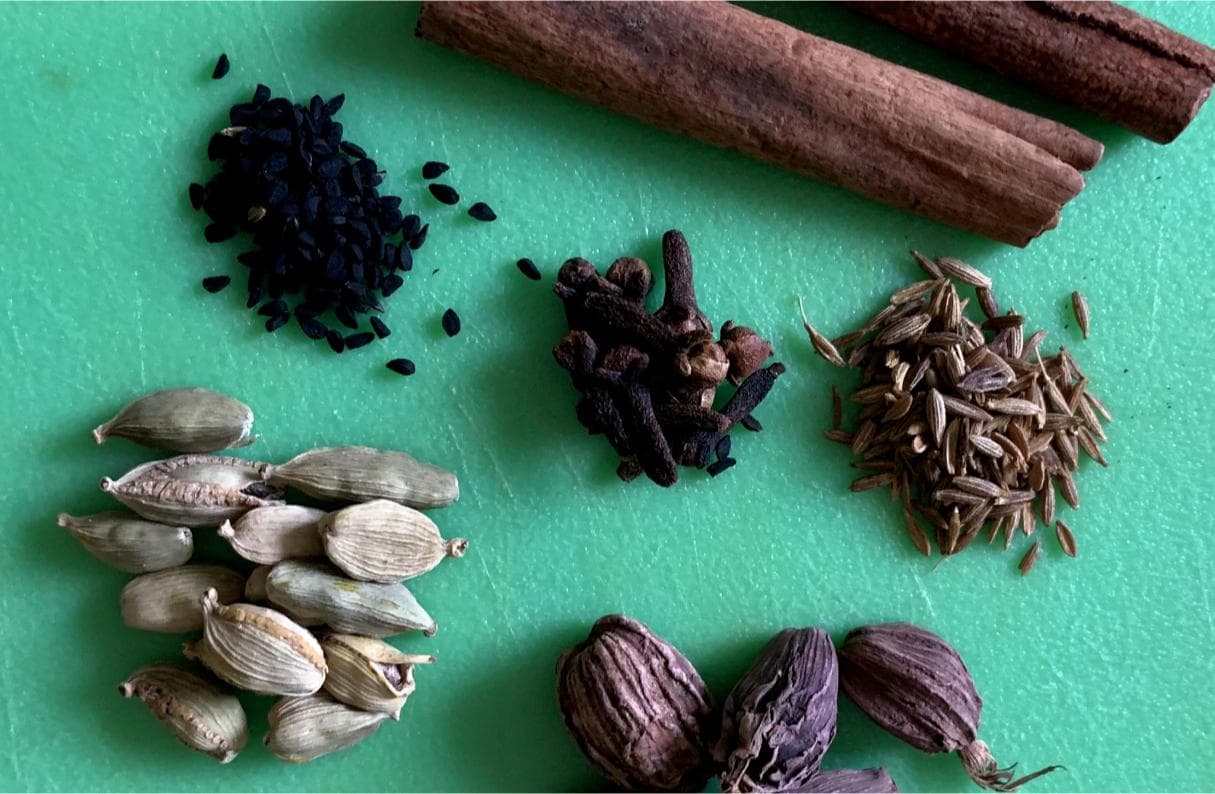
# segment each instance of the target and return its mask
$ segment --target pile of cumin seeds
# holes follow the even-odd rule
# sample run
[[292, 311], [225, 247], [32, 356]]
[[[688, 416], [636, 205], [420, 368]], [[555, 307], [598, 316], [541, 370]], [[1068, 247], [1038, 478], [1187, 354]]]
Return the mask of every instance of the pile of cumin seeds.
[[[833, 388], [833, 425], [825, 437], [848, 446], [860, 459], [852, 465], [866, 472], [850, 486], [856, 492], [887, 486], [902, 505], [906, 529], [915, 547], [926, 556], [932, 553], [931, 535], [941, 556], [959, 553], [982, 533], [990, 543], [1000, 536], [1007, 550], [1019, 532], [1031, 540], [1019, 568], [1026, 575], [1039, 557], [1040, 544], [1034, 536], [1040, 525], [1054, 528], [1059, 545], [1068, 556], [1076, 556], [1075, 536], [1065, 522], [1056, 520], [1056, 494], [1075, 510], [1081, 505], [1074, 477], [1082, 454], [1106, 466], [1100, 445], [1107, 437], [1100, 421], [1112, 419], [1067, 348], [1045, 358], [1038, 352], [1047, 332], [1024, 336], [1024, 317], [1012, 311], [1001, 314], [987, 275], [951, 257], [932, 260], [911, 252], [928, 278], [893, 293], [887, 306], [853, 332], [830, 341], [802, 318], [816, 352], [833, 364], [862, 370], [862, 383], [847, 399], [860, 407], [848, 423], [839, 391]], [[964, 314], [972, 299], [961, 297], [954, 281], [973, 289], [984, 319], [977, 323]], [[1084, 323], [1088, 327], [1088, 306], [1083, 304]]]

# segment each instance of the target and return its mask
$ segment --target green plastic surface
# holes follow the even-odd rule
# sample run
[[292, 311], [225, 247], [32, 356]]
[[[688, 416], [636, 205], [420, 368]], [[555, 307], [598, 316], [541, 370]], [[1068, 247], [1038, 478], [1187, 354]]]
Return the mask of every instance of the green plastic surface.
[[[1019, 88], [833, 6], [771, 5], [758, 10], [1075, 125], [1106, 143], [1107, 154], [1055, 229], [1023, 250], [998, 245], [579, 103], [413, 37], [416, 5], [0, 5], [0, 211], [1, 423], [0, 788], [19, 790], [590, 790], [604, 787], [565, 734], [555, 703], [553, 662], [600, 615], [621, 610], [647, 623], [689, 655], [720, 700], [769, 636], [786, 625], [823, 625], [837, 638], [867, 621], [912, 620], [939, 632], [961, 651], [985, 700], [981, 733], [1003, 763], [1067, 765], [1031, 790], [1209, 790], [1215, 780], [1210, 479], [1213, 471], [1212, 192], [1215, 110], [1209, 107], [1175, 143], [1163, 148]], [[112, 506], [96, 483], [157, 455], [119, 439], [96, 448], [88, 431], [141, 392], [189, 383], [220, 389], [250, 403], [263, 439], [241, 454], [277, 462], [317, 444], [356, 443], [402, 448], [459, 472], [464, 498], [434, 516], [446, 533], [471, 538], [470, 553], [411, 584], [442, 626], [436, 638], [401, 637], [400, 647], [437, 654], [401, 718], [355, 749], [302, 767], [281, 765], [260, 745], [270, 698], [250, 697], [251, 746], [228, 767], [182, 749], [140, 705], [119, 698], [114, 686], [139, 665], [176, 656], [183, 637], [138, 633], [121, 625], [117, 597], [127, 577], [90, 558], [53, 520], [60, 509], [82, 514]], [[1031, 577], [1016, 575], [1025, 538], [1009, 553], [981, 544], [944, 563], [914, 556], [895, 506], [880, 492], [850, 495], [847, 451], [824, 440], [831, 384], [854, 382], [813, 355], [797, 321], [796, 296], [825, 333], [842, 334], [917, 273], [905, 251], [964, 257], [994, 275], [997, 297], [1049, 332], [1046, 349], [1068, 345], [1114, 413], [1106, 471], [1085, 462], [1078, 477], [1083, 510], [1062, 512], [1079, 539], [1079, 559], [1065, 559], [1050, 535]], [[296, 99], [346, 92], [339, 121], [388, 171], [386, 186], [433, 224], [412, 276], [386, 307], [391, 339], [339, 357], [291, 329], [268, 337], [243, 305], [236, 242], [207, 246], [185, 186], [208, 176], [206, 139], [259, 81]], [[688, 234], [703, 307], [716, 323], [732, 318], [769, 334], [790, 370], [758, 413], [765, 431], [735, 436], [736, 468], [716, 480], [689, 470], [675, 489], [617, 482], [607, 442], [585, 435], [573, 416], [574, 392], [548, 352], [565, 330], [550, 280], [563, 259], [580, 254], [603, 266], [622, 254], [659, 262], [660, 235], [671, 227]], [[885, 765], [904, 790], [973, 790], [956, 758], [923, 756], [883, 733], [846, 701], [825, 767]], [[1202, 41], [1215, 42], [1215, 5], [1140, 4], [1136, 8]], [[426, 159], [446, 160], [465, 204], [446, 209], [427, 196], [418, 171]], [[1080, 340], [1067, 299], [1073, 288], [1086, 292], [1094, 313], [1092, 340]], [[198, 283], [218, 272], [236, 275], [238, 287], [212, 297]], [[480, 225], [463, 214], [470, 201], [489, 201], [501, 220]], [[446, 339], [438, 319], [448, 305], [463, 315], [464, 333]], [[414, 358], [418, 374], [403, 380], [382, 367], [391, 356]], [[534, 257], [547, 277], [536, 284], [514, 269], [517, 257]], [[234, 65], [223, 82], [208, 78], [220, 50]], [[199, 530], [203, 553], [222, 553], [223, 545]]]

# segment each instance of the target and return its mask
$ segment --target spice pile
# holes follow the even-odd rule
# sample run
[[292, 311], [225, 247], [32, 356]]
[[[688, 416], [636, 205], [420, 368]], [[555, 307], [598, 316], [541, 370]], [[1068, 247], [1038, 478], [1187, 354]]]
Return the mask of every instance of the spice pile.
[[[683, 235], [674, 229], [663, 236], [665, 294], [662, 306], [654, 314], [646, 310], [646, 299], [654, 283], [646, 262], [629, 256], [615, 260], [602, 277], [591, 263], [581, 258], [570, 259], [560, 268], [554, 290], [563, 302], [570, 331], [552, 351], [582, 397], [576, 408], [578, 419], [592, 434], [603, 433], [620, 458], [618, 477], [627, 482], [644, 473], [660, 486], [672, 486], [678, 479], [677, 464], [705, 468], [714, 476], [734, 465], [729, 433], [738, 423], [755, 431], [761, 426], [751, 415], [784, 371], [783, 364], [762, 365], [772, 354], [771, 344], [750, 329], [726, 321], [715, 341], [710, 321], [697, 306], [690, 251]], [[718, 386], [727, 380], [738, 388], [719, 410], [714, 408]], [[530, 260], [521, 260], [519, 268], [528, 274]]]
[[[1039, 518], [1047, 528], [1054, 522], [1059, 544], [1066, 554], [1075, 557], [1075, 539], [1068, 525], [1055, 517], [1056, 490], [1074, 510], [1081, 504], [1073, 474], [1078, 468], [1081, 451], [1101, 465], [1107, 465], [1098, 445], [1107, 438], [1098, 416], [1110, 421], [1110, 413], [1089, 388], [1089, 382], [1067, 349], [1043, 359], [1038, 352], [1046, 331], [1024, 338], [1024, 317], [1011, 310], [1001, 315], [988, 277], [957, 259], [914, 256], [930, 279], [906, 286], [890, 297], [889, 305], [854, 332], [830, 341], [802, 317], [815, 350], [832, 364], [862, 369], [862, 384], [848, 398], [862, 407], [848, 429], [843, 426], [843, 408], [839, 390], [833, 390], [833, 426], [826, 438], [847, 445], [862, 459], [852, 465], [869, 472], [852, 483], [853, 492], [887, 486], [902, 503], [906, 529], [919, 552], [931, 554], [929, 539], [916, 514], [931, 524], [939, 553], [947, 556], [962, 551], [986, 528], [989, 543], [1002, 533], [1007, 549], [1019, 529], [1027, 538], [1035, 535]], [[952, 280], [972, 287], [986, 320], [976, 323], [963, 314], [970, 300], [961, 298]], [[1091, 317], [1083, 295], [1072, 293], [1078, 325], [1087, 339]], [[1020, 562], [1023, 575], [1034, 566], [1042, 545], [1035, 539]]]
[[621, 615], [609, 615], [595, 623], [587, 640], [566, 652], [557, 663], [559, 705], [567, 728], [590, 762], [616, 785], [628, 791], [701, 791], [711, 775], [718, 774], [722, 791], [898, 792], [885, 768], [822, 770], [819, 764], [835, 737], [839, 686], [879, 726], [926, 753], [957, 752], [969, 776], [986, 790], [1009, 791], [1054, 769], [1054, 765], [1014, 780], [1013, 767], [1000, 768], [978, 734], [982, 701], [960, 656], [943, 638], [906, 622], [866, 626], [850, 632], [837, 655], [829, 635], [819, 628], [785, 629], [770, 640], [717, 712], [708, 689], [692, 664], [679, 651], [638, 622]]
[[[402, 653], [382, 639], [408, 630], [433, 635], [438, 625], [400, 581], [426, 574], [447, 557], [462, 557], [468, 541], [442, 538], [437, 526], [419, 510], [447, 506], [459, 498], [458, 482], [452, 473], [397, 452], [358, 447], [323, 448], [306, 452], [279, 466], [201, 453], [251, 443], [252, 411], [240, 401], [205, 389], [174, 389], [143, 396], [93, 432], [98, 444], [113, 436], [188, 454], [143, 464], [117, 480], [102, 479], [102, 488], [132, 510], [77, 517], [61, 514], [58, 520], [97, 558], [123, 572], [138, 574], [121, 592], [123, 622], [135, 629], [172, 633], [203, 632], [183, 650], [206, 669], [166, 662], [141, 668], [118, 688], [125, 697], [138, 697], [186, 745], [226, 763], [235, 757], [247, 743], [247, 719], [239, 701], [219, 680], [239, 689], [282, 697], [271, 710], [265, 744], [282, 760], [300, 763], [349, 747], [374, 733], [385, 719], [396, 719], [414, 687], [413, 666], [435, 662], [433, 656]], [[193, 527], [216, 527], [240, 557], [259, 566], [246, 576], [226, 566], [193, 563]], [[285, 504], [282, 497], [289, 486], [321, 501], [354, 503], [334, 511]]]

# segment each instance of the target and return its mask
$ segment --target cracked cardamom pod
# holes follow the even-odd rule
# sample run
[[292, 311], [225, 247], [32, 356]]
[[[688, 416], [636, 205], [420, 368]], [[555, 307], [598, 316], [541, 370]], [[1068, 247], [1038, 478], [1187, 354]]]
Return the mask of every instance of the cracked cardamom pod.
[[182, 565], [190, 559], [193, 551], [193, 536], [191, 530], [143, 520], [132, 514], [118, 511], [109, 511], [88, 516], [74, 517], [66, 513], [60, 513], [57, 520], [58, 526], [65, 527], [96, 558], [121, 571], [129, 573], [145, 573]]
[[248, 732], [246, 715], [238, 699], [215, 683], [180, 665], [170, 664], [154, 664], [139, 669], [117, 688], [124, 698], [138, 698], [185, 746], [216, 758], [222, 763], [229, 763], [247, 744]]
[[885, 769], [880, 767], [865, 769], [818, 770], [799, 791], [808, 794], [898, 794], [898, 787]]
[[888, 623], [861, 627], [849, 633], [840, 649], [841, 683], [846, 694], [878, 725], [910, 745], [926, 753], [958, 752], [967, 774], [981, 787], [997, 791], [1013, 791], [1023, 784], [1059, 767], [1050, 766], [1014, 780], [1013, 767], [999, 768], [985, 743], [977, 738], [982, 703], [969, 672], [955, 649], [934, 633], [908, 623]]
[[294, 615], [328, 625], [337, 632], [383, 637], [409, 631], [421, 631], [431, 637], [437, 630], [437, 624], [403, 585], [356, 581], [342, 576], [336, 568], [322, 563], [288, 560], [274, 566], [267, 580], [266, 587], [270, 602]]
[[340, 702], [365, 711], [383, 712], [397, 720], [408, 697], [415, 689], [413, 665], [434, 663], [435, 656], [403, 653], [382, 640], [363, 636], [343, 634], [331, 634], [320, 640], [329, 670], [323, 688]]
[[439, 508], [450, 505], [460, 497], [457, 477], [445, 469], [419, 461], [404, 452], [381, 450], [359, 446], [343, 446], [315, 449], [304, 453], [281, 465], [267, 467], [265, 477], [272, 485], [292, 487], [319, 499], [353, 502], [364, 502], [380, 499], [386, 499], [419, 509]]
[[217, 530], [218, 535], [227, 540], [240, 557], [256, 563], [273, 565], [285, 559], [323, 556], [324, 550], [317, 524], [326, 516], [326, 512], [319, 509], [294, 505], [274, 505], [254, 508], [233, 521], [225, 521]]
[[229, 457], [191, 454], [143, 464], [133, 469], [116, 481], [107, 477], [102, 479], [100, 487], [144, 518], [154, 521], [191, 527], [216, 526], [236, 518], [253, 508], [281, 504], [281, 491], [266, 484], [261, 476], [268, 465]]
[[273, 609], [243, 603], [221, 604], [213, 588], [201, 598], [204, 617], [203, 638], [184, 647], [187, 658], [196, 658], [220, 678], [238, 688], [261, 694], [292, 695], [308, 695], [320, 690], [327, 672], [323, 651], [314, 636], [306, 629]]
[[358, 580], [388, 583], [414, 578], [431, 570], [447, 557], [462, 557], [469, 543], [463, 537], [444, 540], [434, 522], [421, 512], [389, 500], [375, 500], [342, 509], [325, 515], [318, 525], [326, 556], [347, 575]]
[[248, 437], [255, 417], [250, 408], [234, 398], [203, 388], [182, 388], [158, 391], [136, 399], [120, 410], [116, 416], [93, 430], [94, 439], [100, 445], [109, 437], [123, 437], [147, 447], [182, 453], [206, 453], [249, 445], [258, 437]]
[[268, 718], [270, 729], [263, 742], [277, 758], [292, 763], [306, 763], [324, 755], [349, 748], [376, 732], [381, 723], [389, 717], [387, 713], [362, 711], [338, 702], [325, 693], [319, 693], [305, 697], [286, 697], [277, 701], [270, 711]]
[[721, 783], [723, 792], [799, 791], [811, 780], [836, 733], [838, 674], [836, 655], [831, 639], [823, 630], [815, 628], [791, 629], [781, 631], [764, 647], [752, 665], [728, 696], [723, 707], [722, 728], [714, 757], [722, 764]]
[[149, 631], [176, 633], [195, 631], [203, 628], [203, 611], [199, 596], [209, 589], [215, 589], [223, 601], [234, 601], [240, 598], [245, 581], [242, 575], [223, 566], [190, 564], [142, 575], [131, 580], [122, 590], [120, 605], [123, 621], [128, 627]]
[[713, 729], [713, 709], [709, 692], [695, 668], [681, 653], [642, 624], [623, 615], [608, 615], [596, 622], [587, 640], [567, 651], [557, 663], [558, 701], [568, 730], [590, 762], [616, 785], [630, 791], [701, 791], [709, 776], [710, 760], [708, 749]]

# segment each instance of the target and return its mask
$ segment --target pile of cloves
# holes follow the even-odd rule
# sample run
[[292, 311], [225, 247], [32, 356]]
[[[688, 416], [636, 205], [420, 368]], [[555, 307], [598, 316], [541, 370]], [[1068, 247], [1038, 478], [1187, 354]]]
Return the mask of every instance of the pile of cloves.
[[[751, 415], [784, 370], [783, 364], [762, 365], [773, 353], [771, 344], [752, 330], [726, 321], [715, 340], [711, 323], [697, 305], [691, 256], [685, 237], [674, 229], [663, 235], [665, 294], [661, 308], [650, 314], [645, 303], [653, 285], [653, 275], [644, 261], [630, 257], [617, 258], [602, 277], [588, 260], [573, 257], [561, 266], [554, 289], [563, 302], [570, 331], [552, 351], [558, 364], [569, 372], [574, 387], [583, 395], [576, 409], [578, 420], [593, 434], [604, 434], [619, 457], [618, 476], [628, 482], [643, 473], [664, 488], [678, 481], [677, 465], [705, 468], [714, 476], [733, 465], [729, 432], [738, 424], [753, 430], [760, 427]], [[719, 410], [715, 408], [718, 387], [727, 380], [738, 388]]]

